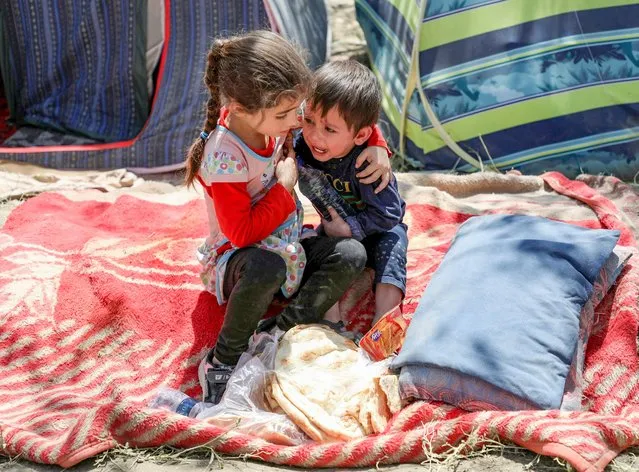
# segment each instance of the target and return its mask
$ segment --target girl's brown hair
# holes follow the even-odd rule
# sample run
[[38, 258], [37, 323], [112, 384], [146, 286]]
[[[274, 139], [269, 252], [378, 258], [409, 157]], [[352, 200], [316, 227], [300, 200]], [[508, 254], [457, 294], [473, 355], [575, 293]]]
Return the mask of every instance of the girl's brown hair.
[[[284, 98], [296, 99], [304, 94], [310, 82], [310, 72], [297, 48], [279, 35], [266, 31], [254, 31], [241, 36], [225, 39], [218, 39], [214, 41], [208, 54], [208, 62], [204, 78], [204, 82], [210, 93], [206, 108], [206, 118], [202, 130], [208, 134], [214, 130], [218, 121], [222, 104], [228, 101], [234, 101], [250, 112], [275, 106]], [[204, 139], [198, 137], [191, 146], [186, 161], [186, 184], [191, 185], [195, 179], [202, 162], [205, 143]]]

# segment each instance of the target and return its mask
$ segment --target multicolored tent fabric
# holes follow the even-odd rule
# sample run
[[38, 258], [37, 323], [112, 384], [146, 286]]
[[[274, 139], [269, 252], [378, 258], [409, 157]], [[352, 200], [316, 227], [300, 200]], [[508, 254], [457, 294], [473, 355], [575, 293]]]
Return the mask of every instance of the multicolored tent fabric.
[[[75, 128], [48, 121], [45, 128], [26, 127], [19, 130], [9, 139], [20, 147], [0, 146], [0, 159], [9, 159], [56, 168], [96, 169], [125, 167], [141, 173], [166, 171], [182, 167], [187, 149], [198, 134], [203, 121], [206, 96], [202, 80], [207, 50], [213, 37], [264, 28], [271, 29], [290, 37], [311, 51], [312, 64], [317, 65], [327, 58], [329, 36], [325, 0], [310, 0], [294, 17], [286, 12], [293, 0], [164, 0], [165, 21], [164, 42], [154, 94], [144, 99], [144, 114], [140, 114], [134, 126], [113, 135], [84, 133], [79, 137], [68, 133]], [[82, 14], [67, 5], [51, 5], [41, 8], [36, 0], [0, 0], [3, 14], [12, 6], [14, 15], [1, 24], [11, 23], [15, 34], [2, 37], [15, 42], [19, 36], [26, 48], [39, 54], [14, 55], [13, 63], [7, 60], [2, 72], [21, 87], [20, 94], [38, 97], [39, 115], [44, 116], [62, 104], [77, 123], [83, 120], [93, 129], [102, 132], [109, 123], [128, 123], [128, 115], [120, 108], [101, 115], [102, 121], [90, 119], [89, 108], [82, 104], [84, 89], [74, 90], [65, 96], [62, 103], [55, 101], [55, 93], [75, 85], [78, 79], [90, 77], [99, 83], [95, 90], [104, 92], [97, 101], [108, 108], [108, 100], [139, 96], [147, 88], [144, 51], [137, 39], [143, 32], [147, 1], [114, 2], [117, 6], [93, 2], [86, 12], [88, 24], [82, 23]], [[119, 90], [107, 89], [118, 80], [106, 81], [105, 72], [112, 79], [123, 63], [139, 70], [135, 88], [129, 82], [118, 84]], [[49, 79], [51, 75], [61, 78], [51, 90], [43, 90], [41, 77]], [[115, 29], [114, 23], [121, 20], [129, 22]], [[303, 27], [312, 19], [314, 28]], [[101, 40], [96, 43], [89, 40], [95, 36]], [[31, 11], [29, 15], [19, 13], [24, 9]], [[33, 75], [36, 65], [41, 75]], [[24, 66], [15, 65], [16, 57]], [[115, 34], [121, 30], [129, 35]], [[74, 54], [76, 45], [80, 54]], [[78, 34], [69, 36], [76, 29]], [[25, 85], [26, 78], [32, 81]]]
[[580, 173], [609, 173], [630, 181], [639, 173], [639, 1], [628, 0], [356, 0], [357, 16], [368, 43], [373, 67], [381, 81], [384, 90], [383, 119], [387, 133], [409, 168], [427, 170], [454, 170], [464, 172], [495, 168], [503, 170], [514, 168], [528, 174], [537, 174], [549, 170], [558, 170], [572, 177]]

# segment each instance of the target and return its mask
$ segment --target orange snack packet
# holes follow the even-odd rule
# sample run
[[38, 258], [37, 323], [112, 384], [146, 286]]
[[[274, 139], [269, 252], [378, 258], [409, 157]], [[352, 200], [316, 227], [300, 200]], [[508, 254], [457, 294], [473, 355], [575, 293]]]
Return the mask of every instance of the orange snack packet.
[[359, 346], [367, 352], [374, 361], [380, 361], [388, 357], [399, 350], [403, 343], [407, 328], [412, 318], [412, 314], [402, 314], [401, 305], [399, 305], [383, 315], [373, 327], [363, 336], [359, 342]]

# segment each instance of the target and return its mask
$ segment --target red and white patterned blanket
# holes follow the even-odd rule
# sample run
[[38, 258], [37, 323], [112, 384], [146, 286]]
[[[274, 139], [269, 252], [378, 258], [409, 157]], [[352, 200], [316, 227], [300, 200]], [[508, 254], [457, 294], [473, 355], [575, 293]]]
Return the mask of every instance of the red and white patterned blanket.
[[[203, 200], [183, 197], [185, 192], [165, 195], [165, 204], [132, 194], [111, 201], [99, 192], [85, 191], [71, 196], [53, 193], [39, 195], [14, 210], [0, 233], [0, 423], [3, 454], [68, 467], [122, 442], [141, 447], [165, 444], [189, 448], [218, 438], [216, 448], [222, 453], [247, 454], [270, 462], [311, 468], [359, 466], [423, 461], [428, 452], [441, 453], [470, 435], [508, 440], [542, 454], [564, 458], [580, 471], [599, 471], [622, 450], [639, 443], [639, 381], [637, 351], [639, 258], [632, 257], [615, 287], [598, 308], [598, 322], [587, 352], [585, 403], [588, 412], [467, 412], [441, 404], [416, 402], [394, 416], [385, 433], [350, 442], [283, 446], [166, 412], [144, 407], [160, 385], [180, 388], [198, 397], [197, 363], [216, 338], [224, 314], [211, 295], [202, 292], [193, 251], [206, 231]], [[612, 178], [588, 177], [573, 182], [557, 174], [546, 174], [542, 178], [483, 174], [464, 177], [411, 174], [399, 178], [408, 204], [407, 222], [410, 228], [408, 310], [414, 310], [419, 297], [442, 258], [458, 225], [473, 215], [488, 213], [520, 213], [540, 215], [594, 228], [615, 228], [622, 231], [621, 244], [635, 248], [639, 198], [632, 188]], [[370, 321], [373, 305], [366, 276], [345, 295], [345, 306], [352, 327], [364, 330]]]

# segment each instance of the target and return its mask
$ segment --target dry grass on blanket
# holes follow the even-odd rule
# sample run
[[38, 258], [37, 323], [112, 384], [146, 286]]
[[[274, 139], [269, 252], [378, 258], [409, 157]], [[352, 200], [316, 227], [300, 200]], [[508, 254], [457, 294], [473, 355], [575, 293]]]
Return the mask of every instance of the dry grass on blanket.
[[94, 463], [95, 467], [104, 467], [114, 464], [124, 462], [128, 464], [149, 463], [160, 465], [165, 465], [186, 464], [195, 462], [202, 463], [206, 463], [206, 468], [210, 470], [214, 466], [217, 468], [223, 468], [225, 458], [217, 453], [214, 448], [218, 440], [216, 439], [207, 444], [187, 449], [181, 449], [166, 445], [155, 448], [137, 448], [131, 447], [127, 444], [118, 446], [112, 449], [106, 451], [96, 456]]
[[[475, 468], [469, 465], [480, 459], [489, 459], [496, 456], [500, 457], [517, 458], [523, 465], [523, 470], [550, 472], [567, 472], [574, 470], [564, 461], [534, 454], [524, 448], [511, 444], [505, 444], [498, 441], [479, 437], [473, 434], [455, 446], [443, 446], [444, 452], [434, 452], [434, 447], [427, 439], [425, 434], [423, 441], [424, 452], [427, 458], [421, 464], [421, 470], [432, 472], [456, 471], [460, 469], [482, 471], [483, 467]], [[232, 457], [221, 455], [215, 452], [214, 447], [217, 440], [213, 440], [210, 444], [187, 449], [180, 449], [169, 446], [143, 449], [133, 448], [127, 445], [122, 445], [102, 453], [95, 458], [94, 465], [99, 468], [124, 463], [130, 465], [140, 463], [149, 463], [161, 465], [195, 465], [206, 470], [220, 469], [224, 468], [225, 461], [250, 460], [254, 458], [247, 454], [240, 457]], [[612, 472], [624, 472], [633, 470], [634, 462], [623, 461], [618, 468], [611, 467]], [[376, 470], [389, 470], [388, 466], [377, 465]], [[283, 466], [281, 470], [298, 470]]]
[[[462, 468], [466, 469], [469, 465], [479, 460], [497, 456], [520, 461], [523, 465], [523, 470], [551, 472], [570, 472], [574, 470], [571, 465], [562, 459], [544, 456], [534, 453], [513, 443], [507, 443], [497, 438], [480, 438], [476, 432], [472, 432], [462, 441], [455, 445], [446, 444], [438, 447], [429, 441], [428, 426], [424, 425], [425, 433], [421, 443], [426, 459], [420, 464], [430, 472], [456, 471]], [[631, 448], [616, 457], [606, 468], [606, 472], [634, 472], [639, 470], [639, 448]], [[472, 468], [467, 470], [485, 470], [480, 467], [476, 469]]]
[[524, 465], [524, 470], [544, 470], [556, 472], [563, 471], [571, 471], [572, 467], [566, 462], [560, 459], [541, 456], [514, 444], [502, 442], [498, 437], [494, 439], [481, 437], [475, 432], [471, 432], [466, 438], [455, 445], [445, 444], [439, 447], [430, 441], [427, 426], [422, 441], [422, 446], [426, 459], [420, 464], [426, 467], [426, 470], [439, 471], [443, 469], [448, 470], [456, 470], [469, 461], [496, 456], [519, 457]]
[[[464, 470], [489, 470], [480, 466], [476, 468], [470, 465], [483, 459], [488, 460], [492, 457], [505, 457], [522, 463], [522, 470], [528, 470], [538, 472], [570, 472], [574, 470], [571, 465], [562, 459], [543, 456], [532, 452], [515, 444], [503, 442], [499, 439], [481, 438], [476, 433], [472, 433], [462, 441], [455, 445], [446, 444], [438, 447], [429, 441], [427, 427], [425, 427], [425, 433], [422, 441], [422, 445], [426, 458], [421, 464], [428, 472], [436, 472]], [[639, 448], [632, 448], [617, 456], [606, 468], [606, 472], [634, 472], [639, 470]]]
[[609, 470], [612, 472], [633, 472], [639, 470], [639, 448], [632, 448], [625, 451], [614, 459], [612, 461], [609, 466]]

